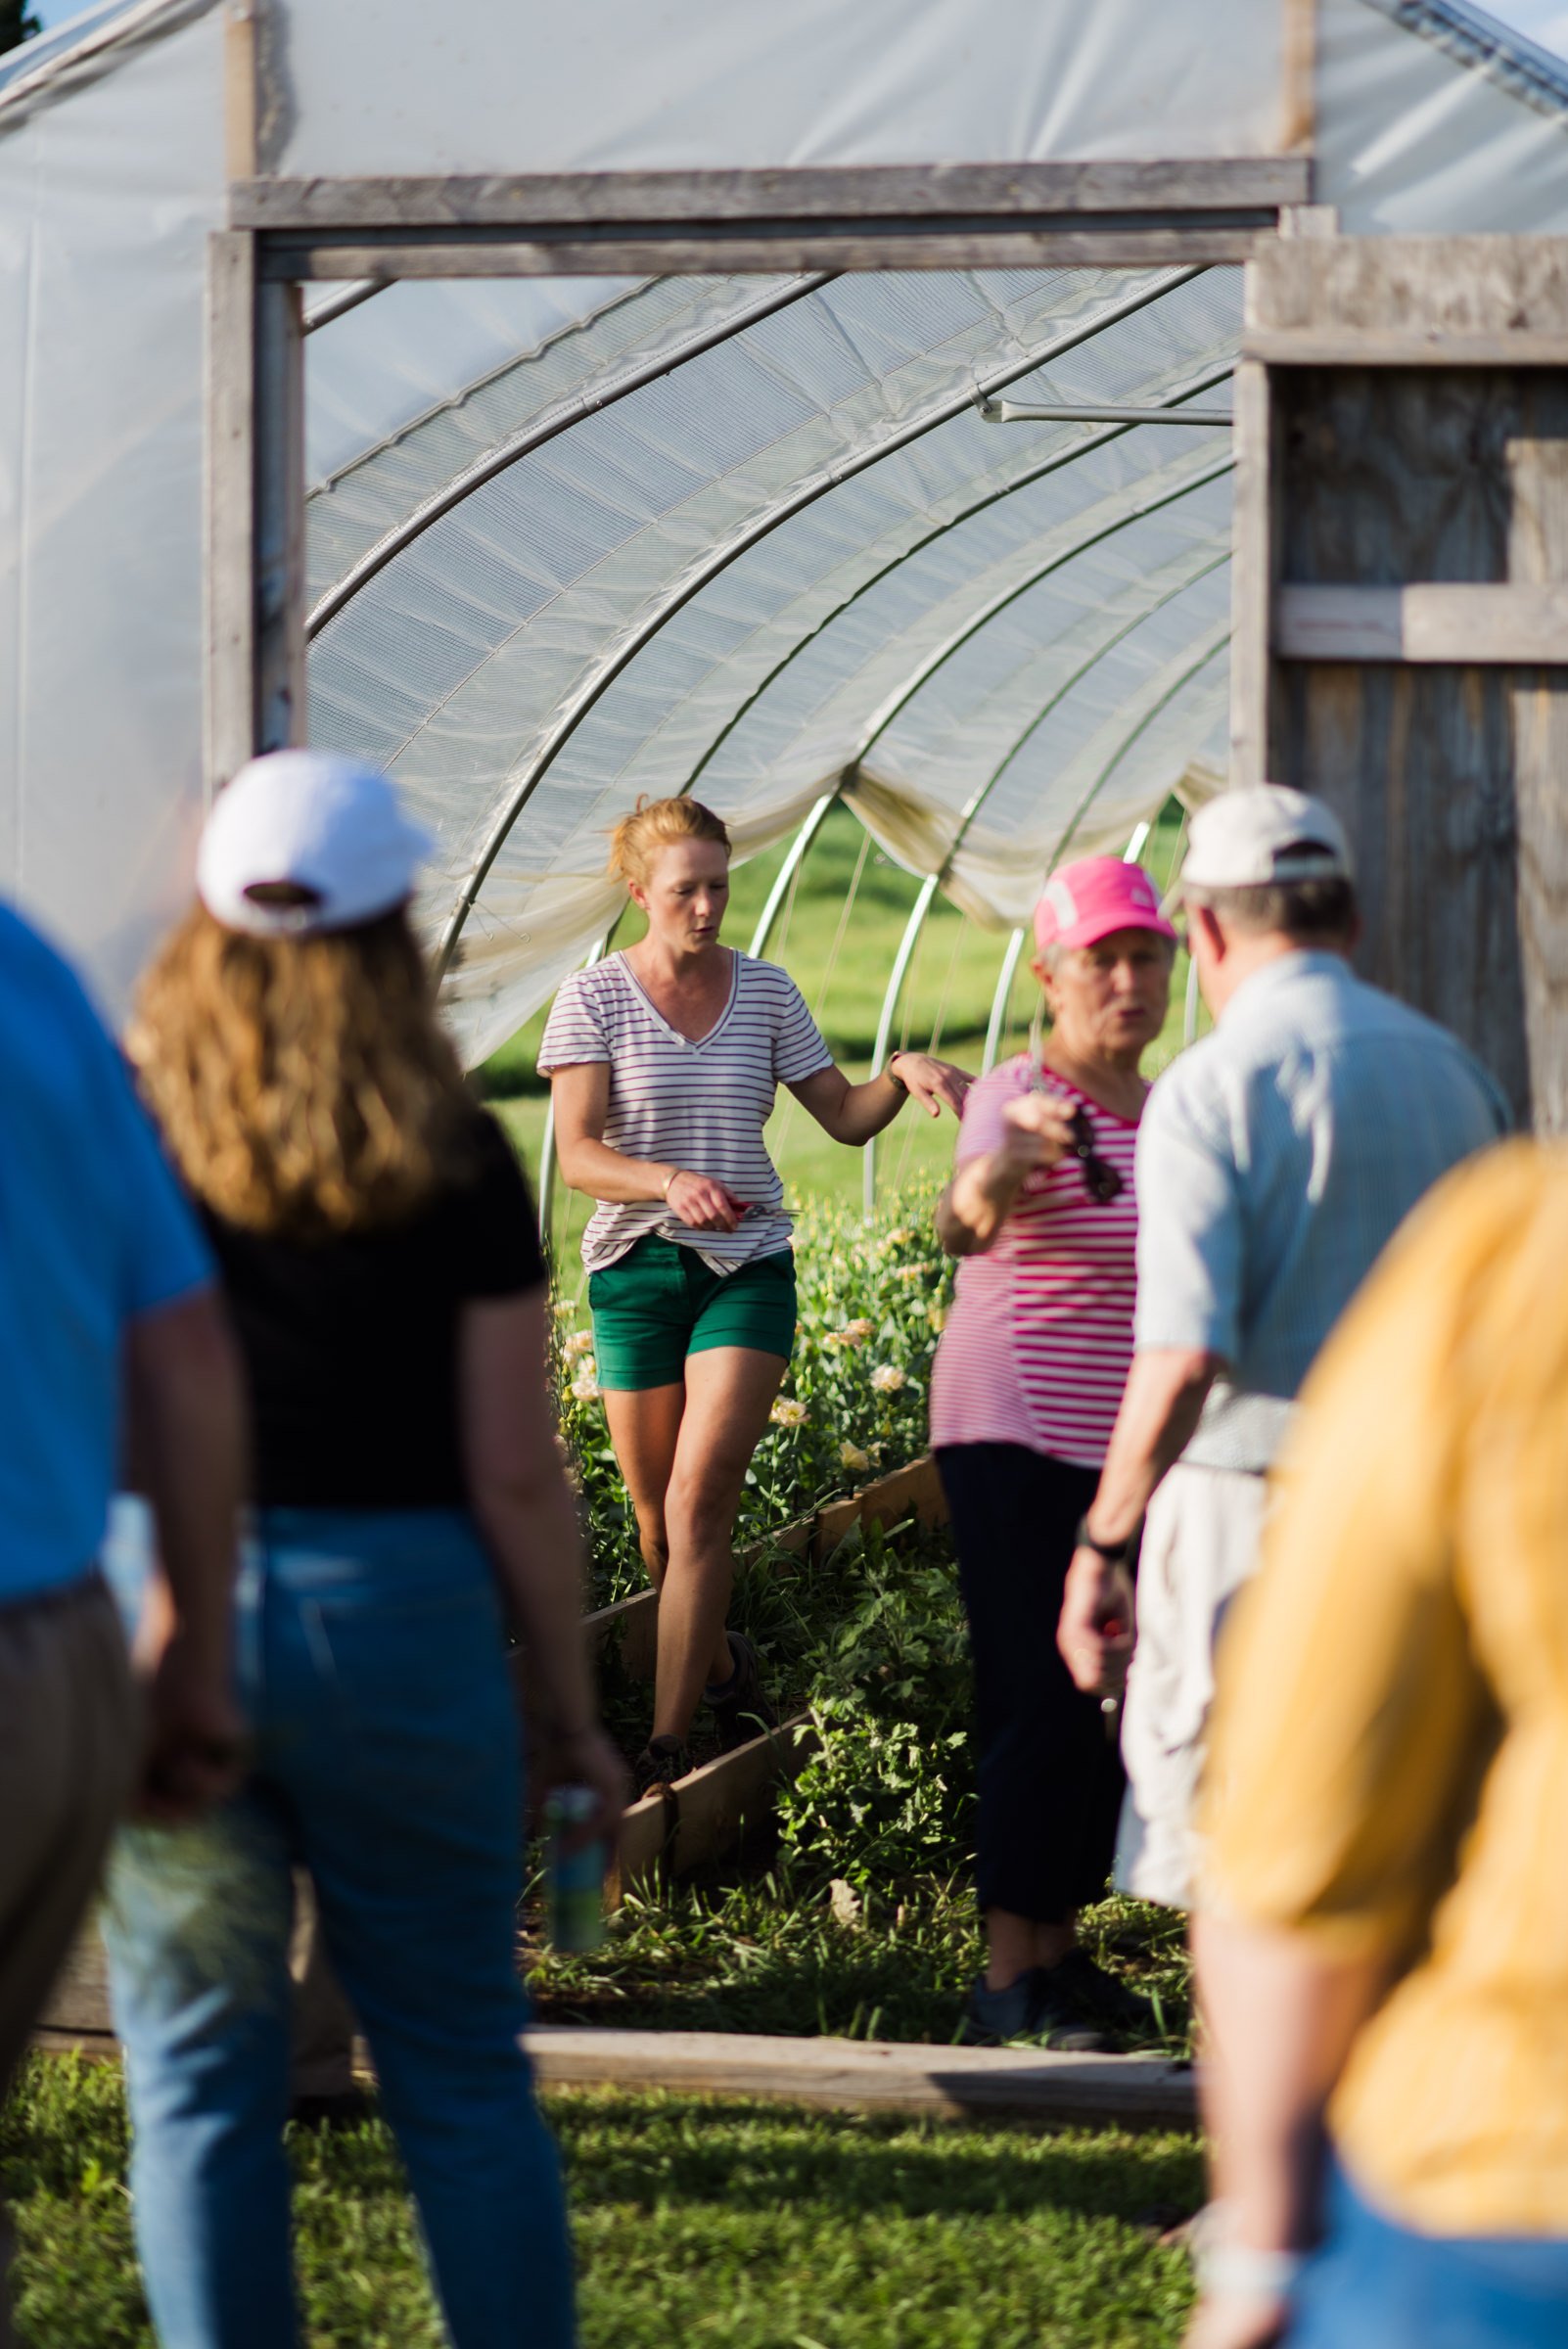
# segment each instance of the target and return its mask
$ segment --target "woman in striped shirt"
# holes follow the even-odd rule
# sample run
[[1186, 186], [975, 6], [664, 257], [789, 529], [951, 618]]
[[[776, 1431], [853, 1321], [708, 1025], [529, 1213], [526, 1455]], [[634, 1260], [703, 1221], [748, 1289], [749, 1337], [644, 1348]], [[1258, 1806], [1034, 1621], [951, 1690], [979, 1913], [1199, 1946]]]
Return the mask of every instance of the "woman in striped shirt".
[[1113, 1855], [1123, 1780], [1113, 1720], [1075, 1688], [1056, 1650], [1055, 1626], [1080, 1517], [1091, 1499], [1131, 1359], [1134, 1270], [1133, 1141], [1147, 1089], [1138, 1067], [1166, 1013], [1176, 939], [1146, 874], [1112, 857], [1093, 857], [1063, 867], [1049, 882], [1035, 914], [1038, 974], [1052, 1020], [1046, 1041], [979, 1081], [965, 1104], [954, 1177], [937, 1210], [943, 1247], [965, 1260], [932, 1375], [932, 1438], [951, 1515], [975, 1661], [979, 1796], [977, 1893], [988, 1925], [989, 1966], [972, 1993], [965, 2033], [983, 2044], [1025, 2036], [1086, 2051], [1151, 2020], [1149, 2007], [1075, 1946], [1074, 1911], [1103, 1893]]
[[641, 806], [615, 831], [611, 865], [649, 923], [644, 940], [565, 981], [547, 1024], [537, 1065], [551, 1075], [562, 1178], [599, 1203], [583, 1236], [598, 1369], [613, 1444], [636, 1512], [642, 1552], [661, 1599], [653, 1735], [635, 1767], [640, 1788], [672, 1783], [691, 1767], [685, 1741], [700, 1699], [706, 1696], [726, 1748], [773, 1723], [750, 1642], [724, 1627], [733, 1574], [732, 1530], [745, 1476], [793, 1350], [796, 1305], [791, 1227], [762, 1133], [781, 1081], [834, 1139], [857, 1147], [887, 1127], [912, 1093], [933, 1116], [961, 1108], [967, 1076], [922, 1053], [896, 1052], [881, 1075], [854, 1085], [834, 1062], [798, 990], [785, 972], [718, 943], [729, 888], [729, 839], [720, 818], [691, 799]]

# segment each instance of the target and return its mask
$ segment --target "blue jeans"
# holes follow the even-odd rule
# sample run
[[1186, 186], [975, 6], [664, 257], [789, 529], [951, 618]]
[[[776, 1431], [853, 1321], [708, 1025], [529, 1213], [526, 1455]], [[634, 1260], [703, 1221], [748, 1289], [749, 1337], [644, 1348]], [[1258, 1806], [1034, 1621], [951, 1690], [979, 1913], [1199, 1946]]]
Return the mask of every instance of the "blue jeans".
[[1563, 2349], [1568, 2342], [1568, 2240], [1536, 2237], [1485, 2238], [1431, 2236], [1410, 2231], [1373, 2209], [1337, 2165], [1327, 2183], [1325, 2238], [1299, 2280], [1287, 2349]]
[[[573, 2338], [571, 2257], [561, 2175], [518, 2039], [528, 2014], [513, 1957], [523, 1826], [519, 1729], [492, 1570], [462, 1513], [266, 1510], [244, 1555], [238, 1589], [238, 1686], [254, 1737], [254, 1771], [241, 1797], [188, 1830], [125, 1829], [112, 1862], [106, 1936], [132, 2114], [134, 2221], [151, 2312], [162, 2349], [285, 2349], [300, 2338], [291, 2276], [289, 2176], [281, 2136], [288, 2110], [291, 1869], [301, 1864], [313, 1878], [326, 1949], [372, 2048], [383, 2105], [406, 2165], [452, 2342], [464, 2349], [567, 2349]], [[104, 1563], [124, 1608], [134, 1613], [142, 1565], [134, 1544], [111, 1543]]]

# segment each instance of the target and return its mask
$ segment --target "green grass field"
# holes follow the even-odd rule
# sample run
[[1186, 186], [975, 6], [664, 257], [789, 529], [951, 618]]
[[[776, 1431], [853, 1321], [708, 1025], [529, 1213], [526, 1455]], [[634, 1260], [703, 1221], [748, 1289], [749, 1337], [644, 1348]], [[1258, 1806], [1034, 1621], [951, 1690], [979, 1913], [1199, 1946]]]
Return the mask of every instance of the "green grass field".
[[[768, 947], [769, 957], [786, 965], [802, 987], [836, 1056], [854, 1077], [868, 1070], [886, 983], [920, 883], [878, 850], [849, 810], [840, 808], [827, 820], [801, 870]], [[939, 893], [914, 954], [895, 1035], [897, 1044], [932, 1044], [961, 1064], [978, 1069], [1006, 939], [959, 913]], [[847, 1205], [860, 1200], [861, 1155], [833, 1144], [786, 1093], [768, 1128], [768, 1142], [792, 1203], [815, 1197]], [[480, 1082], [533, 1171], [537, 1168], [548, 1097], [533, 1069], [544, 1018], [541, 1012], [485, 1064]], [[952, 1126], [906, 1109], [879, 1146], [879, 1191], [883, 1197], [946, 1177], [952, 1155]], [[736, 869], [726, 938], [746, 946], [787, 850], [783, 843]], [[1037, 986], [1021, 957], [1011, 991], [1001, 1054], [1022, 1048], [1035, 1006]], [[1172, 802], [1149, 838], [1142, 859], [1162, 888], [1170, 880], [1181, 813]], [[1180, 1048], [1186, 981], [1186, 958], [1178, 953], [1167, 1027], [1146, 1064], [1155, 1072]], [[564, 1197], [557, 1230], [564, 1260], [579, 1235], [588, 1203]], [[630, 943], [641, 931], [635, 915], [623, 926], [619, 943]]]
[[[911, 2121], [895, 2115], [807, 2114], [774, 2105], [581, 2091], [545, 2099], [568, 2168], [580, 2282], [582, 2349], [666, 2349], [678, 2342], [737, 2349], [1174, 2349], [1192, 2293], [1185, 2255], [1157, 2246], [1161, 2226], [1195, 2208], [1202, 2192], [1198, 2155], [1190, 2139]], [[125, 2182], [126, 2127], [118, 2067], [35, 2058], [0, 2122], [0, 2177], [17, 2228], [20, 2330], [31, 2349], [153, 2349], [134, 2262]], [[421, 2267], [400, 2168], [387, 2131], [369, 2124], [345, 2135], [292, 2132], [299, 2271], [308, 2349], [438, 2349], [441, 2337]]]

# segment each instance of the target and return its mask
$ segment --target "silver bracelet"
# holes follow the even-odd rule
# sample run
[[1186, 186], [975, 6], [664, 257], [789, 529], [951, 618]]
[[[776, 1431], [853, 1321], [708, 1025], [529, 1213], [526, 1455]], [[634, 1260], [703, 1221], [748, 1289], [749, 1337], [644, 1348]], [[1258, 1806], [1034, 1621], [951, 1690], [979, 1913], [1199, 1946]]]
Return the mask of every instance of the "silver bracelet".
[[1239, 2298], [1275, 2301], [1287, 2298], [1306, 2263], [1304, 2253], [1221, 2242], [1200, 2246], [1194, 2259], [1200, 2288], [1207, 2297]]

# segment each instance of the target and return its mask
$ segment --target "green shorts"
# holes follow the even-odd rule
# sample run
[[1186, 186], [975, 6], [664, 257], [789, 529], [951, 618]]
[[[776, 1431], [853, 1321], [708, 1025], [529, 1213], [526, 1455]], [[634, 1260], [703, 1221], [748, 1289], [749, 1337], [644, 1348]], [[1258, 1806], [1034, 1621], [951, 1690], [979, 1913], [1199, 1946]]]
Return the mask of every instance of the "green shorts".
[[727, 1275], [714, 1272], [696, 1249], [651, 1234], [637, 1241], [622, 1259], [590, 1275], [588, 1287], [599, 1385], [614, 1391], [643, 1390], [681, 1383], [687, 1355], [721, 1347], [742, 1347], [789, 1359], [793, 1351], [797, 1314], [797, 1293], [793, 1250], [787, 1247], [746, 1264]]

